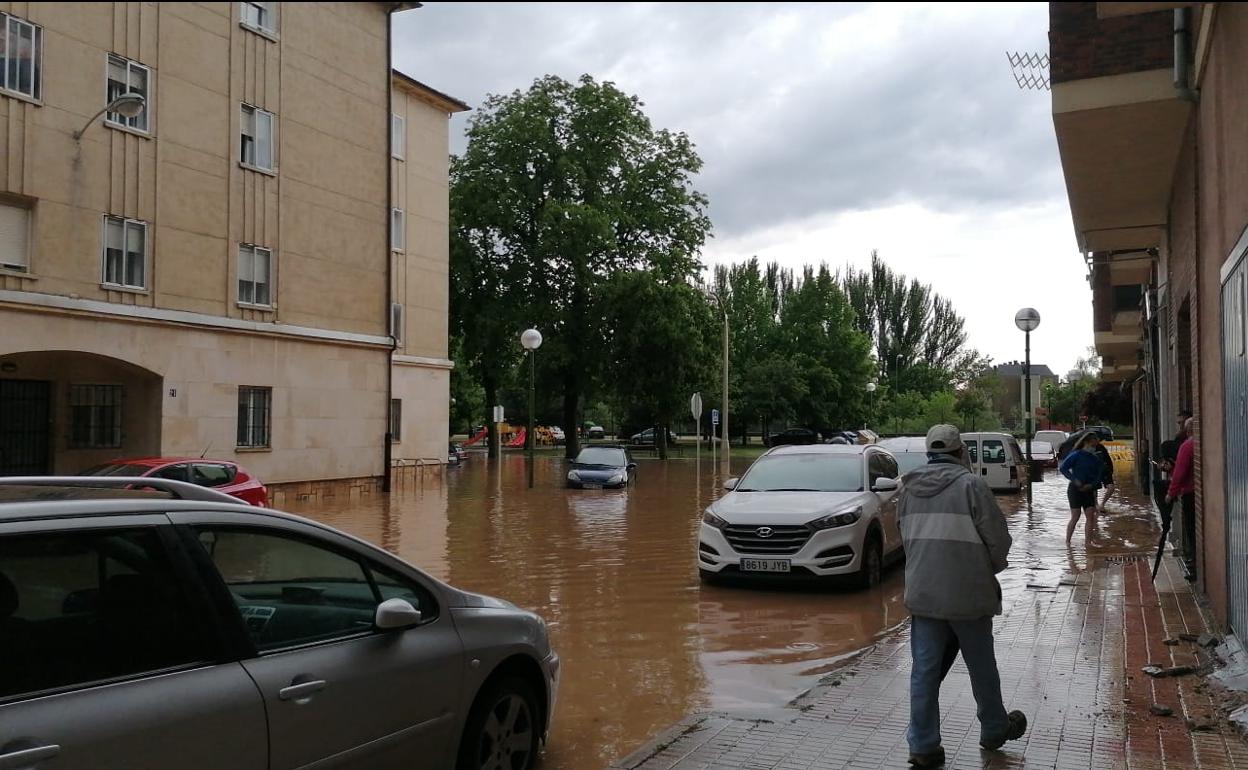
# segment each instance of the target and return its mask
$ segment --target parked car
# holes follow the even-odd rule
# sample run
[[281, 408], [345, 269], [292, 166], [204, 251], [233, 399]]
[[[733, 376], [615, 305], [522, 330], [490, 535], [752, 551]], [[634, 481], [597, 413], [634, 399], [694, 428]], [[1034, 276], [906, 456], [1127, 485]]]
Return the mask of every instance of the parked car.
[[467, 459], [467, 451], [461, 444], [450, 441], [448, 451], [448, 465], [458, 466]]
[[729, 492], [706, 508], [700, 528], [697, 561], [701, 576], [706, 580], [761, 578], [793, 579], [851, 576], [861, 588], [879, 583], [886, 561], [903, 555], [896, 506], [900, 486], [898, 464], [889, 451], [874, 445], [821, 445], [775, 447], [758, 458], [740, 479], [729, 479], [724, 486]]
[[605, 438], [605, 429], [598, 425], [590, 425], [585, 432], [586, 437], [590, 439], [601, 439]]
[[[630, 438], [630, 444], [636, 446], [655, 446], [656, 443], [655, 438], [656, 433], [655, 428], [651, 427], [634, 434]], [[669, 430], [667, 432], [669, 446], [673, 445], [677, 443], [677, 436]]]
[[1056, 451], [1066, 439], [1069, 434], [1064, 431], [1056, 430], [1042, 430], [1036, 432], [1033, 438], [1033, 442], [1038, 441], [1049, 443]]
[[233, 461], [180, 457], [151, 457], [114, 460], [83, 470], [79, 476], [121, 476], [159, 478], [187, 482], [204, 487], [212, 488], [256, 506], [265, 507], [269, 505], [268, 489], [254, 475]]
[[966, 447], [972, 471], [983, 478], [994, 491], [1020, 491], [1029, 478], [1024, 457], [1016, 439], [1010, 434], [996, 432], [962, 433], [962, 439]]
[[[1053, 467], [1057, 465], [1056, 450], [1050, 442], [1034, 440], [1031, 443], [1031, 456], [1033, 461], [1047, 467]], [[1024, 457], [1025, 455], [1025, 446], [1024, 448]]]
[[769, 447], [776, 447], [790, 445], [811, 445], [820, 443], [820, 434], [816, 431], [805, 428], [790, 428], [765, 438], [765, 445]]
[[919, 467], [927, 464], [928, 460], [925, 436], [906, 436], [881, 439], [878, 444], [889, 451], [897, 461], [899, 471], [902, 476]]
[[498, 766], [498, 746], [508, 748], [506, 767], [530, 770], [549, 725], [561, 667], [541, 617], [501, 600], [455, 589], [375, 546], [322, 524], [268, 509], [248, 507], [217, 491], [165, 479], [149, 479], [159, 492], [129, 489], [136, 477], [0, 479], [0, 715], [0, 767], [129, 768], [177, 767], [252, 770], [274, 767], [460, 769]]
[[636, 468], [636, 464], [624, 447], [592, 446], [583, 448], [572, 462], [567, 477], [567, 488], [584, 489], [623, 488], [628, 485]]

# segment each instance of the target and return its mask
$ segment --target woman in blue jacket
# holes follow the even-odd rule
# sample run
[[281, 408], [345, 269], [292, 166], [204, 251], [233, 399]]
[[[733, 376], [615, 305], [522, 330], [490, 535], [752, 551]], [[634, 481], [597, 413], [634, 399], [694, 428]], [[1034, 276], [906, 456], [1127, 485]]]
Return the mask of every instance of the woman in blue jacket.
[[1100, 486], [1105, 472], [1104, 464], [1097, 452], [1101, 443], [1099, 434], [1087, 433], [1063, 460], [1059, 468], [1060, 473], [1070, 480], [1067, 492], [1071, 515], [1067, 528], [1066, 543], [1070, 544], [1081, 513], [1085, 518], [1085, 542], [1093, 541], [1096, 525], [1097, 501], [1097, 490]]

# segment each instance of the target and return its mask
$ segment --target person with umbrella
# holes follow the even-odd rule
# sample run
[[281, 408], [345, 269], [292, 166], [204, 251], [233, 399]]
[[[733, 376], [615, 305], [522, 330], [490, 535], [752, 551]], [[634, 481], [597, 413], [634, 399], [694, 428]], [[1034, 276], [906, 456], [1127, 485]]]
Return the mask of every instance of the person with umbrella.
[[1060, 473], [1070, 481], [1067, 492], [1071, 515], [1067, 527], [1066, 542], [1069, 546], [1081, 515], [1085, 517], [1085, 543], [1091, 543], [1095, 535], [1097, 507], [1097, 491], [1104, 477], [1104, 464], [1098, 452], [1102, 437], [1094, 431], [1086, 431], [1075, 440], [1073, 451], [1066, 455], [1059, 467]]

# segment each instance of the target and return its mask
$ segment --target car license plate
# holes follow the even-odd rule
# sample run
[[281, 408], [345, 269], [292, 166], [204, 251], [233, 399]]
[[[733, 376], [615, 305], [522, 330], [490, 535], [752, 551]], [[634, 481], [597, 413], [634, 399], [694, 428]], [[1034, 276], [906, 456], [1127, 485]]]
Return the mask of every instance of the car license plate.
[[584, 489], [602, 489], [604, 485], [592, 483], [585, 483], [582, 485]]
[[790, 572], [790, 560], [784, 559], [741, 559], [740, 564], [741, 571], [758, 572], [775, 572], [786, 573]]

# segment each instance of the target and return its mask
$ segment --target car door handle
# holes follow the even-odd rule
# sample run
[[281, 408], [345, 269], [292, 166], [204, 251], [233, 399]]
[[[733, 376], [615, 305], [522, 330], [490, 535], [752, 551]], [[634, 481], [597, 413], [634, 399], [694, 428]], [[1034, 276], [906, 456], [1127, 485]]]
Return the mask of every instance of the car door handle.
[[0, 754], [0, 770], [17, 770], [31, 767], [37, 763], [50, 759], [59, 754], [60, 750], [60, 745], [47, 745], [13, 751], [8, 753]]
[[312, 680], [288, 686], [280, 690], [278, 694], [280, 700], [287, 701], [291, 700], [300, 701], [305, 699], [325, 688], [327, 682], [324, 680]]

